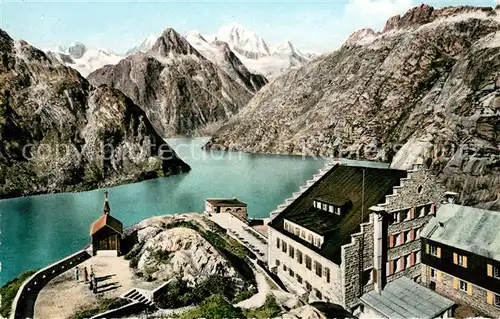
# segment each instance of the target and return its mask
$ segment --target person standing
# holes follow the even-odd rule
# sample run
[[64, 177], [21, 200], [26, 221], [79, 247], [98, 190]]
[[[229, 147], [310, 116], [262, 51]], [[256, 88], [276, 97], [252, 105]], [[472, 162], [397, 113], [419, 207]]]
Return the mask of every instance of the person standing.
[[78, 283], [79, 279], [79, 269], [77, 265], [74, 269], [74, 273], [75, 281], [77, 281]]
[[86, 284], [88, 281], [88, 273], [87, 268], [88, 267], [84, 266], [83, 273], [83, 279]]
[[94, 274], [91, 273], [90, 275], [89, 288], [90, 290], [94, 291], [94, 286], [93, 288], [94, 280]]
[[97, 280], [95, 276], [93, 276], [93, 293], [96, 294], [97, 292]]

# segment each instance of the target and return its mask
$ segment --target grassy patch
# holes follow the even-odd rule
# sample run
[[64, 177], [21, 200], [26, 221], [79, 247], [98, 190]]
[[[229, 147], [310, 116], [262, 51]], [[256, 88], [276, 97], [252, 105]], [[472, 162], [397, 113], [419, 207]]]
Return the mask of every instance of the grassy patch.
[[82, 319], [91, 317], [96, 315], [110, 310], [119, 308], [129, 303], [128, 301], [123, 299], [109, 299], [105, 298], [100, 300], [99, 305], [95, 306], [86, 306], [82, 307], [69, 317], [69, 319]]
[[232, 303], [234, 303], [235, 304], [247, 299], [248, 299], [254, 295], [254, 292], [253, 292], [249, 290], [244, 290], [239, 293], [233, 298]]
[[243, 314], [240, 309], [233, 307], [229, 301], [222, 295], [216, 294], [209, 297], [205, 300], [197, 307], [180, 315], [179, 319], [187, 319], [210, 318], [244, 318]]
[[162, 308], [168, 309], [169, 308], [177, 308], [195, 304], [199, 304], [212, 295], [217, 294], [229, 299], [233, 298], [236, 293], [231, 281], [219, 275], [212, 275], [203, 282], [193, 287], [188, 287], [186, 283], [180, 279], [174, 280], [168, 284], [162, 292], [157, 301], [158, 305]]
[[26, 272], [13, 279], [8, 282], [0, 288], [1, 301], [0, 310], [0, 316], [5, 317], [9, 317], [11, 311], [12, 303], [15, 297], [23, 282], [31, 276], [37, 271], [31, 270]]
[[251, 318], [264, 319], [277, 317], [281, 313], [281, 309], [273, 296], [268, 296], [265, 303], [262, 307], [254, 309], [243, 309], [244, 318]]

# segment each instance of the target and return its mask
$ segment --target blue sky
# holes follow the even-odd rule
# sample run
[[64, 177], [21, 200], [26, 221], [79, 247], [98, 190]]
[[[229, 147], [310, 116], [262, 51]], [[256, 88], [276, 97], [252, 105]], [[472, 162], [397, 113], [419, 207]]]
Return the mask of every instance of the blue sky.
[[[14, 39], [23, 39], [40, 48], [54, 48], [77, 41], [83, 42], [90, 47], [102, 47], [122, 53], [136, 45], [149, 35], [158, 34], [169, 25], [181, 33], [196, 29], [202, 33], [214, 33], [223, 25], [236, 22], [259, 35], [272, 45], [286, 39], [291, 41], [300, 49], [321, 52], [331, 51], [341, 45], [347, 36], [355, 30], [364, 27], [380, 29], [389, 17], [421, 3], [415, 0], [348, 0], [326, 1], [226, 1], [109, 1], [101, 2], [84, 0], [76, 1], [54, 1], [0, 0], [0, 27], [9, 33]], [[425, 3], [438, 7], [462, 4], [494, 6], [495, 0], [430, 0]]]

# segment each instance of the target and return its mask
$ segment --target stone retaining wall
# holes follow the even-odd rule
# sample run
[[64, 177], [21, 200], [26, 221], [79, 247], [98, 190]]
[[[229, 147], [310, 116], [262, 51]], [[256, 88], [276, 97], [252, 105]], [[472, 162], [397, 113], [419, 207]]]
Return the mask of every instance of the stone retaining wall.
[[144, 310], [145, 309], [145, 305], [139, 302], [135, 301], [116, 309], [110, 310], [92, 317], [90, 319], [116, 318], [122, 317], [124, 316], [136, 314]]
[[86, 250], [82, 250], [40, 270], [33, 275], [23, 283], [17, 293], [12, 305], [10, 319], [17, 319], [34, 318], [34, 310], [35, 302], [39, 292], [41, 291], [50, 280], [92, 257]]

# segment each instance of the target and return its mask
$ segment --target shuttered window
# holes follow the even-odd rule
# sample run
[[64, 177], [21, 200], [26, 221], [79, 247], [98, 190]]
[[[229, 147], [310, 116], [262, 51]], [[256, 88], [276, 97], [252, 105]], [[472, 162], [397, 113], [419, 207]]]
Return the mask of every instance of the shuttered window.
[[460, 255], [456, 253], [453, 253], [453, 263], [457, 265], [461, 266], [465, 268], [467, 268], [467, 256]]
[[310, 257], [306, 255], [305, 260], [306, 265], [307, 269], [311, 270], [312, 268], [312, 261]]
[[494, 266], [490, 264], [487, 264], [487, 276], [495, 278], [500, 279], [500, 273], [499, 268]]
[[297, 252], [297, 262], [300, 264], [302, 264], [303, 260], [303, 256], [301, 251], [299, 250], [295, 251]]

